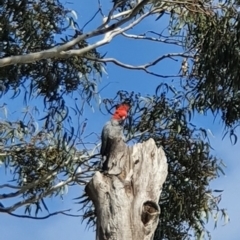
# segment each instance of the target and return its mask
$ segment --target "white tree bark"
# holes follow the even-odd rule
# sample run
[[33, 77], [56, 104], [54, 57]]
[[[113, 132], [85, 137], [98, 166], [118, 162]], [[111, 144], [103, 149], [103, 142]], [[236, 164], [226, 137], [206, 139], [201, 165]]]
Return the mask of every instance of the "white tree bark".
[[[145, 18], [155, 13], [154, 9], [150, 10], [147, 12], [136, 18], [135, 18], [141, 8], [148, 4], [149, 0], [141, 0], [132, 10], [119, 13], [113, 16], [114, 8], [110, 11], [107, 20], [104, 17], [104, 23], [100, 25], [97, 29], [81, 35], [74, 39], [64, 44], [45, 50], [38, 52], [21, 55], [17, 56], [13, 56], [7, 57], [0, 59], [0, 68], [6, 66], [15, 64], [19, 64], [32, 63], [43, 59], [56, 58], [67, 58], [73, 56], [81, 56], [86, 53], [92, 50], [109, 43], [116, 36], [130, 29], [139, 23]], [[105, 34], [105, 35], [102, 39], [81, 49], [73, 49], [74, 46], [82, 40], [86, 40], [93, 37], [99, 36]], [[117, 19], [122, 16], [123, 18], [116, 22], [110, 24], [111, 20]], [[127, 26], [123, 26], [123, 25], [127, 23]], [[160, 11], [157, 7], [158, 12]], [[129, 23], [132, 19], [133, 21]]]
[[97, 223], [96, 240], [148, 240], [152, 239], [155, 230], [157, 226], [160, 212], [160, 208], [158, 204], [163, 185], [167, 175], [167, 163], [165, 154], [162, 148], [157, 148], [153, 139], [149, 139], [148, 141], [141, 144], [137, 144], [132, 147], [126, 146], [121, 139], [117, 139], [115, 145], [108, 162], [109, 169], [108, 173], [104, 173], [96, 172], [93, 178], [86, 187], [86, 191], [88, 195], [93, 202], [95, 207], [97, 218]]

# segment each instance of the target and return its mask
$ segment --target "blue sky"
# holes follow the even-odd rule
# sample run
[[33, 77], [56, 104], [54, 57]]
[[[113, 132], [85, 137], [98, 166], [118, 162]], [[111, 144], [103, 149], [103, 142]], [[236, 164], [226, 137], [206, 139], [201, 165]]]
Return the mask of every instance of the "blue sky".
[[[213, 154], [223, 159], [227, 166], [226, 171], [226, 175], [212, 182], [212, 189], [225, 189], [221, 200], [220, 206], [226, 208], [231, 220], [227, 225], [223, 227], [223, 222], [219, 222], [217, 229], [213, 230], [213, 224], [209, 223], [209, 229], [214, 240], [224, 240], [228, 239], [235, 240], [240, 239], [239, 217], [240, 209], [238, 198], [240, 191], [240, 176], [239, 172], [240, 166], [240, 162], [239, 158], [240, 154], [239, 142], [233, 147], [228, 138], [222, 140], [223, 132], [223, 125], [218, 121], [213, 122], [212, 116], [199, 116], [194, 120], [198, 125], [211, 130], [214, 136], [210, 138], [214, 149]], [[0, 216], [1, 230], [1, 238], [9, 240], [23, 239], [28, 240], [50, 240], [54, 239], [61, 240], [94, 239], [94, 234], [91, 229], [87, 231], [85, 223], [81, 224], [82, 218], [73, 218], [62, 216], [57, 216], [44, 220], [36, 220], [20, 219], [1, 214]], [[110, 83], [101, 93], [102, 97], [113, 97], [120, 90], [124, 90], [140, 92], [144, 95], [153, 93], [157, 85], [163, 81], [171, 81], [171, 79], [164, 80], [151, 76], [139, 71], [131, 71], [109, 64], [107, 67], [107, 75], [104, 76], [99, 85], [99, 89]], [[148, 62], [169, 51], [174, 52], [179, 50], [175, 47], [142, 41], [126, 40], [122, 37], [118, 37], [109, 44], [99, 49], [102, 54], [107, 52], [107, 57], [114, 57], [124, 62], [131, 64], [142, 64]], [[91, 0], [87, 1], [79, 0], [66, 7], [74, 9], [78, 15], [78, 23], [80, 27], [95, 13], [97, 6], [97, 0]], [[73, 187], [62, 201], [60, 198], [47, 200], [50, 211], [72, 208], [76, 210], [81, 206], [73, 204], [72, 199], [80, 195], [82, 190], [81, 188]], [[103, 124], [108, 120], [109, 116], [101, 114], [95, 103], [94, 108], [94, 113], [90, 108], [86, 111], [84, 117], [88, 118], [87, 131], [100, 133]], [[153, 30], [158, 31], [164, 28], [164, 21], [155, 22], [152, 17], [142, 23], [132, 31], [136, 33], [141, 33], [148, 30]], [[166, 61], [152, 68], [157, 72], [161, 74], [177, 74], [179, 70], [179, 64], [172, 61]], [[100, 18], [97, 18], [85, 28], [89, 31], [100, 24]], [[19, 101], [15, 101], [10, 103], [12, 107], [17, 108], [21, 107]], [[0, 103], [5, 102], [9, 103], [8, 98], [0, 99]], [[1, 183], [5, 178], [5, 176], [0, 178]], [[111, 7], [105, 7], [106, 12]]]

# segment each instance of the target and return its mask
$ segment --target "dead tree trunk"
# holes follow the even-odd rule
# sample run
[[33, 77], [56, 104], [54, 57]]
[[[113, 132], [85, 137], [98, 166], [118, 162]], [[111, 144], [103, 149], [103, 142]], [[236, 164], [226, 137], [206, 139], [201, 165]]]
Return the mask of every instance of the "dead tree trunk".
[[108, 173], [103, 173], [97, 172], [86, 187], [86, 191], [93, 203], [95, 207], [97, 218], [97, 223], [96, 240], [151, 240], [158, 223], [160, 209], [158, 204], [160, 195], [162, 190], [162, 186], [165, 181], [167, 174], [167, 164], [164, 152], [161, 148], [157, 148], [153, 139], [150, 139], [146, 142], [129, 147], [119, 138], [115, 142], [114, 151], [111, 152], [108, 164], [109, 169]]

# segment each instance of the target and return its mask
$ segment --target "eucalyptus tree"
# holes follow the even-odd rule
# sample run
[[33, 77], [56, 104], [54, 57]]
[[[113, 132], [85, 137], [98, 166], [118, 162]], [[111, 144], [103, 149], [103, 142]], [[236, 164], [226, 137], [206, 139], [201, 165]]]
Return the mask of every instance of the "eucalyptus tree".
[[[100, 95], [97, 89], [99, 81], [105, 72], [105, 66], [113, 64], [125, 69], [141, 71], [159, 78], [160, 82], [154, 95], [143, 96], [139, 93], [120, 91], [110, 99], [106, 99], [101, 103], [109, 112], [116, 103], [127, 100], [132, 104], [130, 117], [127, 122], [125, 130], [129, 141], [140, 142], [153, 138], [158, 146], [163, 146], [168, 160], [169, 172], [160, 201], [161, 211], [161, 218], [155, 235], [156, 239], [188, 239], [192, 230], [197, 238], [207, 233], [206, 226], [210, 214], [222, 213], [227, 220], [226, 211], [218, 208], [219, 196], [209, 186], [210, 182], [223, 172], [221, 159], [214, 157], [206, 129], [194, 125], [192, 121], [194, 114], [202, 113], [220, 116], [233, 143], [237, 141], [235, 130], [239, 123], [239, 83], [238, 79], [239, 43], [239, 24], [238, 1], [156, 1], [143, 0], [102, 2], [98, 0], [98, 8], [93, 16], [88, 16], [90, 22], [95, 22], [96, 27], [89, 31], [85, 30], [86, 25], [78, 22], [75, 9], [69, 9], [57, 0], [33, 1], [0, 1], [0, 87], [1, 97], [6, 102], [2, 105], [0, 157], [13, 182], [0, 185], [3, 191], [0, 197], [2, 206], [0, 211], [17, 216], [15, 211], [25, 207], [25, 214], [30, 217], [43, 208], [48, 209], [44, 199], [63, 194], [67, 187], [76, 184], [85, 186], [96, 170], [94, 163], [99, 159], [98, 150], [99, 142], [97, 138], [94, 147], [89, 147], [85, 141], [85, 131], [86, 122], [83, 117], [85, 109]], [[171, 45], [178, 48], [178, 52], [169, 52], [141, 65], [131, 65], [113, 57], [107, 57], [100, 46], [111, 45], [113, 39], [120, 36], [135, 41], [157, 42], [160, 46]], [[172, 64], [179, 64], [179, 73], [163, 74], [154, 70], [156, 65], [160, 65], [167, 60], [174, 60]], [[143, 21], [154, 16], [160, 32], [143, 29], [141, 33], [135, 33], [134, 29]], [[23, 101], [23, 109], [16, 109], [18, 117], [9, 117], [9, 102], [6, 97]], [[86, 208], [85, 218], [94, 223], [95, 213], [88, 209], [89, 199], [80, 200]], [[162, 30], [161, 25], [167, 20], [167, 28]], [[165, 84], [161, 80], [167, 78], [173, 81]], [[14, 199], [14, 203], [8, 205], [8, 199]], [[57, 213], [69, 214], [61, 210]], [[84, 3], [80, 8], [84, 10]]]

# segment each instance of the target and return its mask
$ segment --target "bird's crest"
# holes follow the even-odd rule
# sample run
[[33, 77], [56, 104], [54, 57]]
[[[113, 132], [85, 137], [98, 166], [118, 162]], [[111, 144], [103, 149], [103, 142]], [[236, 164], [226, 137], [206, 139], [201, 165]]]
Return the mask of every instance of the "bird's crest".
[[114, 113], [112, 118], [118, 120], [123, 120], [127, 117], [129, 109], [130, 109], [130, 105], [126, 103], [123, 103], [119, 105], [116, 108], [115, 113]]

